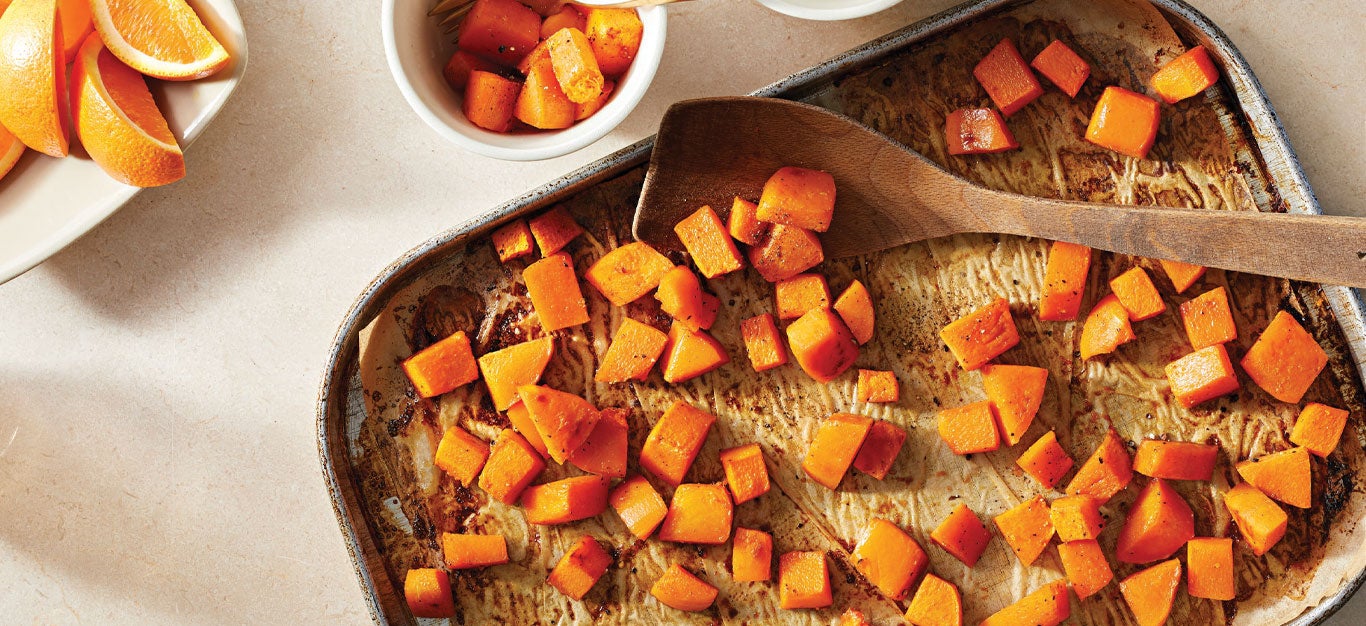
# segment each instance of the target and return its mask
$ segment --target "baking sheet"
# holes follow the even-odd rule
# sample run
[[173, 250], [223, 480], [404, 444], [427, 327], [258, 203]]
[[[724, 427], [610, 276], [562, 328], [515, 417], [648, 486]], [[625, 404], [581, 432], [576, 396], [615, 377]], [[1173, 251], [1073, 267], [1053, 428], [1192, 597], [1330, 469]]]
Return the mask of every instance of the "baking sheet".
[[[777, 485], [787, 498], [752, 507], [794, 542], [828, 541], [836, 565], [873, 514], [912, 527], [920, 543], [958, 495], [986, 518], [1036, 491], [1011, 465], [1018, 449], [963, 460], [947, 454], [933, 430], [933, 411], [980, 398], [974, 374], [960, 373], [938, 347], [937, 327], [996, 294], [1014, 302], [1025, 341], [1004, 360], [1047, 366], [1054, 372], [1048, 400], [1027, 442], [1052, 424], [1073, 456], [1084, 459], [1109, 423], [1132, 441], [1157, 432], [1179, 433], [1181, 438], [1218, 437], [1238, 459], [1281, 444], [1294, 411], [1252, 391], [1196, 414], [1172, 407], [1160, 367], [1187, 350], [1174, 315], [1139, 324], [1142, 340], [1107, 366], [1077, 363], [1070, 353], [1076, 327], [1039, 324], [1021, 310], [1037, 299], [1045, 243], [1015, 238], [959, 237], [827, 265], [825, 271], [836, 290], [857, 275], [875, 291], [882, 329], [859, 363], [897, 368], [906, 392], [900, 405], [861, 412], [898, 422], [913, 433], [892, 477], [884, 484], [857, 477], [836, 493], [807, 485], [796, 468], [818, 417], [852, 407], [852, 385], [815, 386], [792, 368], [770, 380], [749, 374], [734, 327], [767, 306], [768, 289], [755, 278], [728, 277], [716, 289], [728, 306], [716, 333], [736, 360], [733, 365], [680, 389], [640, 384], [628, 395], [590, 384], [592, 365], [621, 314], [595, 299], [590, 327], [561, 337], [561, 354], [575, 355], [549, 383], [606, 405], [632, 405], [635, 446], [668, 400], [681, 394], [723, 416], [691, 479], [711, 480], [716, 449], [757, 438], [765, 447]], [[1284, 202], [1225, 87], [1168, 115], [1156, 155], [1170, 159], [1150, 169], [1137, 168], [1075, 140], [1103, 84], [1141, 87], [1153, 67], [1177, 51], [1170, 28], [1152, 12], [1103, 10], [1082, 20], [1063, 3], [1030, 3], [1007, 18], [984, 19], [946, 38], [904, 43], [905, 48], [836, 80], [808, 82], [795, 90], [807, 99], [848, 113], [976, 181], [1001, 189], [1083, 199], [1220, 208], [1275, 208]], [[508, 522], [520, 514], [488, 508], [444, 487], [428, 458], [442, 427], [458, 422], [489, 439], [498, 422], [471, 397], [447, 396], [438, 410], [425, 411], [401, 399], [393, 362], [430, 340], [420, 300], [439, 301], [446, 320], [482, 316], [479, 342], [506, 341], [498, 313], [526, 309], [505, 287], [517, 278], [493, 261], [487, 243], [468, 239], [431, 259], [389, 303], [366, 338], [362, 370], [372, 419], [366, 420], [352, 403], [350, 429], [368, 530], [379, 538], [381, 571], [395, 583], [409, 564], [440, 562], [431, 539], [443, 524]], [[1099, 69], [1075, 105], [1053, 91], [1010, 122], [1026, 151], [977, 160], [948, 160], [937, 145], [942, 111], [985, 101], [967, 72], [1001, 35], [1011, 35], [1028, 51], [1056, 36], [1078, 44]], [[1292, 534], [1267, 560], [1240, 558], [1243, 598], [1229, 605], [1183, 599], [1176, 610], [1184, 622], [1279, 623], [1304, 613], [1361, 569], [1359, 549], [1343, 550], [1331, 540], [1350, 540], [1354, 525], [1339, 522], [1325, 535], [1322, 509], [1294, 518]], [[544, 594], [524, 606], [505, 593], [516, 581], [539, 583], [562, 545], [586, 529], [577, 526], [529, 535], [520, 571], [463, 581], [462, 601], [471, 613], [608, 620], [651, 617], [639, 593], [654, 576], [618, 577], [582, 606]], [[1334, 375], [1323, 377], [1313, 393], [1359, 411], [1361, 393], [1353, 362], [1324, 294], [1314, 287], [1212, 271], [1195, 293], [1223, 284], [1235, 295], [1241, 337], [1235, 359], [1279, 306], [1303, 315], [1334, 354]], [[963, 586], [970, 623], [1061, 574], [1053, 550], [1035, 568], [1021, 569], [999, 539], [971, 572], [930, 546], [933, 570]], [[575, 252], [580, 271], [624, 235], [640, 177], [637, 169], [601, 185], [577, 184], [568, 205], [594, 236]], [[763, 620], [764, 593], [724, 587], [722, 608], [706, 619]], [[1127, 612], [1114, 588], [1074, 607], [1076, 623], [1113, 623]], [[1212, 490], [1183, 490], [1196, 509], [1200, 535], [1230, 532]], [[681, 558], [706, 569], [725, 561], [726, 550], [694, 562], [695, 551], [646, 544], [638, 569]], [[851, 602], [876, 614], [894, 611], [855, 576], [836, 590], [837, 608]], [[1319, 491], [1355, 477], [1361, 458], [1360, 442], [1346, 441], [1340, 468], [1316, 474]], [[1093, 272], [1088, 304], [1103, 291], [1100, 282], [1130, 266], [1132, 259], [1102, 255]], [[622, 536], [615, 518], [601, 520], [594, 534]], [[1360, 498], [1349, 498], [1342, 519], [1360, 519]], [[1213, 490], [1226, 487], [1233, 474], [1226, 458]], [[827, 614], [784, 612], [783, 618], [830, 621]], [[725, 571], [707, 571], [713, 584], [728, 581]], [[521, 321], [525, 333], [538, 332], [534, 319]], [[955, 484], [965, 468], [973, 486]], [[1094, 53], [1113, 50], [1122, 53], [1101, 60]], [[1109, 510], [1122, 511], [1128, 500], [1118, 499]], [[472, 295], [450, 295], [457, 284]]]

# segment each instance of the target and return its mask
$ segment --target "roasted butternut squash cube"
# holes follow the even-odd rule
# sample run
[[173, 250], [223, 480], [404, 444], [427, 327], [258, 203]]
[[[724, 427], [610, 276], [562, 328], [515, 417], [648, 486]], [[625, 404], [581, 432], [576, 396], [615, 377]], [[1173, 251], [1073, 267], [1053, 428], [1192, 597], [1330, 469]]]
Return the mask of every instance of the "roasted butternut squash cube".
[[711, 606], [719, 593], [718, 589], [697, 577], [675, 562], [665, 572], [653, 585], [650, 594], [663, 604], [675, 609], [685, 611], [701, 611]]
[[659, 540], [674, 542], [712, 545], [724, 543], [729, 540], [733, 515], [733, 504], [725, 486], [720, 484], [682, 484], [676, 488], [667, 513], [659, 532]]
[[445, 431], [435, 454], [434, 463], [446, 473], [465, 486], [473, 486], [489, 455], [489, 445], [458, 426], [452, 426]]
[[523, 492], [520, 502], [528, 523], [539, 525], [556, 525], [594, 517], [604, 511], [607, 505], [609, 478], [589, 475], [573, 477], [529, 487]]
[[1079, 599], [1084, 599], [1098, 592], [1109, 584], [1113, 579], [1113, 572], [1106, 559], [1104, 551], [1096, 540], [1088, 539], [1063, 543], [1058, 546], [1059, 556], [1068, 579]]
[[1243, 479], [1271, 498], [1283, 503], [1303, 509], [1309, 508], [1312, 503], [1312, 469], [1309, 451], [1301, 446], [1278, 452], [1263, 455], [1257, 458], [1238, 463], [1236, 469]]
[[642, 446], [639, 458], [641, 468], [672, 486], [679, 486], [702, 446], [716, 418], [711, 414], [696, 408], [680, 400], [673, 403], [655, 424]]
[[834, 308], [848, 327], [856, 340], [861, 345], [865, 344], [873, 338], [875, 327], [875, 311], [871, 296], [864, 284], [855, 279], [835, 301]]
[[713, 209], [708, 205], [703, 207], [677, 224], [674, 229], [700, 272], [709, 279], [739, 270], [743, 267], [743, 259], [727, 229]]
[[583, 471], [601, 476], [620, 478], [625, 476], [626, 471], [629, 435], [627, 418], [630, 412], [628, 409], [614, 408], [605, 408], [600, 411], [600, 418], [589, 435], [580, 446], [569, 455], [568, 460]]
[[739, 197], [735, 197], [728, 217], [727, 226], [729, 234], [737, 241], [751, 246], [760, 245], [767, 236], [771, 225], [758, 219], [757, 212], [757, 204], [748, 201]]
[[1166, 305], [1146, 271], [1140, 267], [1134, 267], [1111, 280], [1110, 285], [1112, 291], [1128, 313], [1131, 322], [1147, 320], [1166, 311]]
[[655, 290], [665, 274], [675, 267], [666, 257], [644, 242], [633, 242], [617, 248], [603, 256], [585, 272], [585, 279], [615, 306], [624, 306]]
[[530, 255], [535, 250], [534, 242], [526, 220], [518, 219], [492, 232], [491, 239], [500, 261], [505, 263], [508, 261]]
[[1046, 321], [1070, 321], [1076, 319], [1085, 290], [1091, 259], [1091, 248], [1066, 242], [1056, 241], [1051, 246], [1045, 270], [1043, 293], [1039, 305], [1039, 319]]
[[1132, 575], [1122, 581], [1119, 586], [1122, 595], [1140, 626], [1160, 626], [1167, 623], [1181, 577], [1181, 562], [1177, 559], [1171, 559], [1148, 568]]
[[745, 320], [741, 324], [741, 332], [751, 364], [756, 372], [762, 372], [786, 364], [788, 360], [788, 355], [772, 313], [765, 313]]
[[408, 571], [405, 577], [404, 590], [406, 601], [414, 617], [443, 618], [455, 616], [455, 606], [446, 570], [431, 568], [413, 568]]
[[848, 328], [840, 318], [828, 308], [811, 310], [789, 325], [786, 331], [790, 348], [795, 359], [805, 372], [818, 382], [830, 382], [849, 369], [858, 358], [859, 348]]
[[1280, 311], [1245, 354], [1240, 365], [1254, 382], [1273, 397], [1283, 402], [1298, 403], [1327, 364], [1327, 354], [1313, 337], [1288, 312]]
[[1076, 473], [1066, 489], [1067, 495], [1085, 495], [1097, 499], [1103, 504], [1128, 485], [1132, 478], [1131, 458], [1123, 441], [1112, 428], [1107, 433], [1099, 446]]
[[733, 577], [736, 582], [758, 582], [771, 580], [773, 540], [771, 535], [763, 531], [741, 527], [737, 527], [734, 532], [732, 554], [732, 567]]
[[668, 342], [668, 336], [660, 330], [630, 318], [624, 318], [613, 337], [611, 344], [601, 360], [594, 379], [598, 382], [609, 383], [619, 383], [635, 380], [642, 381], [648, 379], [650, 373], [661, 356]]
[[1194, 537], [1194, 517], [1190, 507], [1175, 489], [1162, 479], [1153, 479], [1144, 489], [1130, 508], [1120, 533], [1116, 549], [1116, 558], [1123, 563], [1146, 563], [1168, 558]]
[[1196, 351], [1167, 365], [1166, 372], [1173, 394], [1182, 405], [1189, 408], [1221, 396], [1236, 392], [1240, 387], [1237, 376], [1223, 344], [1216, 344]]
[[879, 420], [874, 422], [858, 453], [855, 457], [853, 464], [856, 469], [879, 480], [885, 479], [901, 449], [907, 436], [906, 431], [884, 420]]
[[819, 484], [831, 489], [836, 489], [853, 461], [871, 428], [873, 422], [870, 418], [846, 413], [836, 413], [825, 419], [820, 425], [803, 461], [802, 466], [806, 474]]
[[1070, 97], [1075, 98], [1090, 75], [1091, 67], [1080, 56], [1062, 41], [1054, 40], [1032, 60], [1031, 67], [1037, 71]]
[[582, 599], [613, 563], [613, 558], [596, 539], [589, 535], [583, 535], [561, 558], [551, 572], [546, 582], [567, 596], [578, 601]]
[[905, 620], [914, 626], [963, 626], [963, 613], [961, 595], [957, 587], [950, 582], [936, 576], [932, 573], [927, 573], [917, 589], [904, 616]]
[[1097, 355], [1113, 353], [1119, 346], [1136, 339], [1127, 311], [1114, 294], [1108, 294], [1095, 305], [1084, 322], [1079, 345], [1080, 358], [1087, 361]]
[[999, 112], [989, 108], [965, 108], [950, 112], [946, 117], [946, 143], [949, 154], [955, 156], [999, 153], [1019, 148], [1019, 144]]
[[808, 273], [798, 275], [775, 283], [775, 302], [779, 320], [797, 319], [812, 309], [831, 307], [832, 296], [825, 278], [819, 274]]
[[669, 383], [683, 382], [715, 370], [729, 363], [729, 356], [720, 342], [704, 331], [691, 331], [675, 320], [671, 327], [662, 357], [663, 379]]
[[1260, 556], [1266, 553], [1283, 538], [1287, 528], [1288, 516], [1275, 502], [1249, 483], [1241, 483], [1224, 494], [1224, 503], [1231, 517], [1238, 527], [1242, 536], [1255, 555]]
[[1033, 563], [1048, 545], [1054, 533], [1054, 528], [1051, 521], [1049, 506], [1042, 496], [1035, 496], [996, 516], [993, 521], [1009, 546], [1023, 565], [1027, 567]]
[[660, 281], [655, 297], [659, 301], [661, 310], [668, 314], [674, 321], [688, 330], [694, 332], [711, 328], [715, 321], [719, 310], [719, 300], [703, 291], [699, 279], [689, 268], [679, 266], [673, 268], [664, 274]]
[[1020, 110], [1043, 94], [1043, 89], [1032, 71], [1022, 58], [1013, 41], [1008, 38], [1003, 40], [979, 62], [974, 69], [973, 74], [1003, 114], [1009, 116]]
[[1232, 538], [1224, 538], [1200, 537], [1191, 539], [1186, 546], [1187, 568], [1187, 591], [1193, 597], [1224, 601], [1235, 600], [1237, 587], [1235, 577]]
[[464, 569], [485, 567], [507, 563], [508, 559], [506, 541], [503, 535], [441, 533], [441, 543], [447, 567], [451, 569]]
[[477, 364], [473, 356], [468, 337], [464, 331], [458, 331], [453, 334], [425, 348], [404, 361], [402, 367], [421, 397], [428, 398], [441, 395], [478, 379], [479, 375]]
[[940, 331], [940, 336], [964, 370], [975, 370], [1019, 343], [1019, 336], [1010, 311], [1009, 303], [1003, 297], [971, 312], [946, 326]]
[[543, 256], [549, 256], [561, 250], [584, 232], [582, 228], [563, 206], [557, 206], [529, 220], [529, 227]]
[[466, 14], [457, 31], [456, 42], [460, 49], [487, 59], [503, 66], [513, 66], [539, 42], [540, 36], [541, 17], [533, 11], [515, 0], [476, 0]]
[[766, 281], [775, 282], [795, 276], [820, 264], [824, 259], [823, 249], [817, 236], [809, 230], [775, 223], [767, 236], [760, 244], [751, 247], [748, 252], [749, 262]]
[[1092, 114], [1085, 136], [1087, 141], [1126, 156], [1141, 159], [1145, 158], [1156, 139], [1160, 118], [1160, 107], [1156, 101], [1143, 95], [1115, 86], [1109, 86], [1103, 93]]
[[954, 454], [964, 455], [992, 451], [1000, 448], [1000, 436], [993, 410], [989, 401], [983, 401], [959, 407], [941, 410], [938, 414], [937, 421], [939, 434]]
[[760, 221], [826, 233], [832, 220], [836, 198], [835, 180], [828, 172], [798, 167], [783, 167], [773, 174], [765, 184], [757, 209], [757, 216]]
[[650, 483], [642, 476], [637, 475], [626, 480], [611, 491], [608, 501], [631, 533], [641, 540], [648, 539], [666, 516], [668, 508], [662, 498]]
[[925, 570], [928, 564], [928, 557], [914, 539], [898, 526], [884, 519], [873, 519], [867, 534], [850, 556], [856, 568], [889, 599], [899, 602], [908, 595], [912, 585]]
[[1236, 339], [1238, 335], [1224, 287], [1218, 287], [1182, 304], [1179, 309], [1185, 330], [1193, 349], [1197, 350], [1214, 345], [1227, 343]]
[[1060, 540], [1066, 542], [1097, 539], [1105, 524], [1105, 519], [1100, 510], [1100, 501], [1089, 496], [1075, 495], [1055, 499], [1050, 506], [1050, 519]]
[[762, 452], [758, 444], [748, 444], [724, 450], [720, 453], [720, 459], [730, 491], [736, 505], [746, 502], [767, 493], [770, 488], [769, 476]]
[[478, 359], [479, 368], [482, 373], [490, 395], [496, 409], [502, 411], [508, 410], [518, 399], [517, 391], [520, 386], [537, 384], [555, 350], [554, 339], [547, 336], [517, 344], [497, 351], [486, 353]]
[[779, 558], [779, 606], [783, 609], [808, 609], [823, 608], [832, 604], [832, 595], [828, 567], [824, 552], [816, 551], [794, 551], [782, 554]]
[[1207, 481], [1211, 480], [1217, 460], [1219, 449], [1217, 445], [1156, 440], [1149, 439], [1140, 443], [1133, 459], [1133, 469], [1139, 473], [1151, 477], [1172, 480], [1190, 480]]
[[1204, 46], [1196, 46], [1164, 66], [1153, 75], [1152, 84], [1154, 91], [1169, 105], [1196, 95], [1217, 83], [1219, 78], [1219, 71]]
[[551, 457], [558, 463], [564, 463], [574, 451], [581, 447], [593, 431], [602, 414], [590, 403], [578, 396], [543, 386], [526, 385], [518, 388], [518, 393]]
[[1034, 478], [1046, 489], [1051, 489], [1059, 483], [1064, 475], [1073, 467], [1074, 461], [1057, 441], [1055, 431], [1049, 431], [1022, 453], [1017, 459], [1016, 464]]
[[1021, 441], [1032, 423], [1042, 403], [1049, 373], [1047, 369], [1029, 366], [988, 364], [980, 367], [984, 391], [993, 408], [1001, 434], [1007, 446], [1013, 446]]
[[856, 385], [856, 397], [860, 402], [873, 403], [896, 403], [899, 399], [899, 384], [894, 372], [859, 369]]
[[1290, 437], [1290, 442], [1303, 447], [1319, 457], [1327, 458], [1337, 447], [1349, 415], [1347, 411], [1318, 403], [1309, 403], [1302, 411], [1296, 421]]
[[559, 252], [550, 255], [528, 266], [522, 273], [530, 299], [543, 329], [546, 333], [587, 323], [589, 319], [586, 304], [575, 273], [572, 259], [567, 253]]
[[479, 486], [491, 497], [505, 504], [512, 504], [517, 502], [523, 491], [546, 467], [541, 455], [521, 436], [512, 429], [503, 429], [495, 440], [488, 459], [479, 477]]
[[1047, 584], [1013, 604], [992, 615], [982, 622], [980, 626], [1018, 626], [1027, 624], [1031, 626], [1056, 626], [1070, 618], [1070, 600], [1066, 583], [1062, 579]]
[[960, 503], [941, 524], [931, 532], [931, 540], [937, 545], [969, 567], [974, 566], [991, 540], [991, 535], [974, 512], [964, 504]]

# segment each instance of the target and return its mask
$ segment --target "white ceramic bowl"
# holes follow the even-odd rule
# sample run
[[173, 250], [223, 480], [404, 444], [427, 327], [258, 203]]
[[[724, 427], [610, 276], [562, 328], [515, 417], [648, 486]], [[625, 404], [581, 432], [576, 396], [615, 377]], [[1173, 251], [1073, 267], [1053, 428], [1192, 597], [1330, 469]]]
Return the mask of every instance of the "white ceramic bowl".
[[619, 81], [608, 103], [597, 113], [567, 129], [520, 134], [495, 133], [476, 126], [466, 119], [462, 111], [461, 97], [448, 87], [441, 71], [454, 50], [453, 35], [445, 34], [428, 14], [434, 0], [383, 0], [382, 29], [388, 64], [402, 94], [418, 116], [442, 136], [464, 149], [493, 158], [516, 161], [544, 160], [574, 152], [605, 136], [625, 119], [644, 96], [660, 64], [666, 36], [666, 11], [661, 5], [638, 10], [644, 29], [641, 46], [631, 67]]
[[756, 0], [761, 4], [777, 12], [802, 19], [825, 21], [848, 20], [874, 14], [900, 3], [903, 0]]

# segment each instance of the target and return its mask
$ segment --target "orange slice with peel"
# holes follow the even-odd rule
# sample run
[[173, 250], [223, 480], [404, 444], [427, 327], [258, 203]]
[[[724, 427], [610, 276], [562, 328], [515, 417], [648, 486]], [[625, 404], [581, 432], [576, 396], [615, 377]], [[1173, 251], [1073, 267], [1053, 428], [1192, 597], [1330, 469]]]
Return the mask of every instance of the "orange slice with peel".
[[178, 81], [199, 79], [216, 73], [228, 64], [230, 55], [204, 25], [201, 19], [184, 0], [89, 0], [95, 27], [110, 51], [128, 66], [150, 77]]
[[[62, 39], [65, 59], [68, 63], [73, 60], [80, 47], [94, 29], [89, 0], [59, 0], [58, 7], [62, 28]], [[0, 0], [1, 5], [7, 0]]]
[[118, 59], [105, 46], [99, 35], [89, 37], [78, 53], [72, 72], [72, 112], [75, 131], [90, 157], [113, 178], [126, 184], [142, 187], [162, 186], [180, 180], [186, 174], [183, 153], [148, 88], [142, 75]]
[[66, 94], [65, 65], [56, 0], [14, 0], [0, 19], [0, 123], [29, 147], [55, 157], [65, 157], [69, 150], [69, 136], [66, 121]]
[[[25, 145], [6, 129], [0, 125], [0, 179], [3, 179], [15, 165], [26, 149]], [[6, 0], [0, 0], [1, 4]]]

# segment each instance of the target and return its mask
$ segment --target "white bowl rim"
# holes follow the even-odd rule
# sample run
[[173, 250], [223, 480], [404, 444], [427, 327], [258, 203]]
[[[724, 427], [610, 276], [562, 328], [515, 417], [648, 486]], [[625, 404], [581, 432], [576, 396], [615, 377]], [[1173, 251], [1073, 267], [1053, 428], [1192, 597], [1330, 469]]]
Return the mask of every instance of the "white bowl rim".
[[391, 75], [409, 106], [426, 124], [447, 140], [471, 152], [493, 158], [511, 161], [535, 161], [559, 157], [579, 150], [603, 138], [629, 116], [647, 92], [662, 60], [667, 28], [667, 14], [664, 5], [638, 9], [644, 28], [641, 47], [628, 72], [619, 80], [615, 92], [605, 107], [594, 115], [566, 129], [525, 134], [496, 133], [471, 126], [468, 130], [455, 128], [446, 123], [418, 93], [408, 78], [400, 59], [394, 21], [396, 0], [383, 0], [381, 25], [386, 56]]
[[868, 0], [848, 6], [836, 8], [822, 9], [795, 5], [787, 0], [756, 0], [762, 5], [777, 12], [796, 18], [819, 21], [834, 21], [854, 19], [874, 14], [899, 4], [903, 0]]

